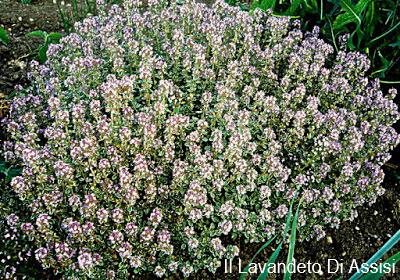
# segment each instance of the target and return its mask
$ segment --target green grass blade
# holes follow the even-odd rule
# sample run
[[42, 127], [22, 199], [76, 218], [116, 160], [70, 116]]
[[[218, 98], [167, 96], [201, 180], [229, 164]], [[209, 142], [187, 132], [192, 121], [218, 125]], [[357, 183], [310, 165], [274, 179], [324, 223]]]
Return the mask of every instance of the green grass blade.
[[329, 25], [330, 27], [330, 31], [332, 39], [333, 44], [335, 48], [336, 52], [339, 52], [339, 50], [336, 43], [336, 38], [335, 36], [333, 27], [330, 19], [328, 18]]
[[291, 278], [291, 274], [288, 270], [290, 264], [294, 265], [293, 264], [294, 252], [296, 240], [296, 235], [298, 220], [300, 207], [303, 199], [301, 199], [298, 206], [292, 222], [291, 233], [289, 247], [288, 255], [286, 265], [286, 270], [284, 276], [284, 280], [290, 280]]
[[294, 202], [296, 198], [296, 194], [295, 196], [292, 200], [290, 204], [289, 210], [288, 213], [286, 220], [285, 229], [283, 234], [283, 238], [285, 238], [287, 233], [288, 233], [290, 226], [291, 219], [293, 206]]
[[375, 8], [375, 4], [376, 3], [372, 2], [368, 5], [367, 11], [365, 17], [365, 21], [364, 25], [369, 36], [371, 37], [374, 32], [376, 24], [377, 17]]
[[400, 262], [400, 252], [399, 252], [392, 256], [381, 264], [380, 264], [378, 269], [377, 272], [370, 272], [361, 278], [359, 279], [362, 280], [377, 280], [381, 278], [384, 274], [383, 270], [385, 267], [389, 267], [392, 268], [399, 260]]
[[77, 0], [72, 0], [72, 8], [73, 16], [74, 20], [78, 21], [80, 19], [80, 15], [78, 9], [78, 4]]
[[264, 250], [267, 247], [271, 244], [276, 237], [277, 236], [275, 236], [270, 239], [262, 246], [258, 250], [249, 262], [249, 263], [245, 268], [242, 273], [239, 279], [241, 280], [245, 279], [247, 273], [250, 267], [250, 265], [258, 254]]
[[66, 16], [63, 11], [63, 10], [58, 2], [57, 3], [57, 7], [58, 13], [60, 17], [64, 27], [65, 31], [69, 31], [71, 23], [70, 25], [70, 23], [66, 17]]
[[[367, 262], [367, 263], [370, 267], [370, 265], [376, 262], [394, 246], [400, 239], [400, 230], [399, 230], [378, 250]], [[362, 274], [361, 270], [353, 274], [353, 276], [348, 280], [354, 280], [359, 279]]]
[[342, 6], [345, 10], [349, 11], [357, 21], [360, 26], [361, 24], [361, 19], [355, 10], [355, 8], [350, 1], [344, 0], [341, 1]]
[[396, 16], [396, 12], [398, 8], [400, 1], [398, 0], [396, 1], [396, 5], [395, 6], [392, 10], [392, 15], [393, 13], [391, 25], [393, 25], [396, 20], [396, 18], [399, 18], [397, 17]]
[[274, 252], [269, 259], [267, 263], [264, 267], [264, 271], [261, 273], [257, 279], [258, 280], [263, 280], [267, 279], [269, 273], [268, 269], [269, 265], [274, 264], [276, 260], [279, 255], [280, 252], [282, 248], [283, 242], [282, 240], [278, 246], [276, 250]]

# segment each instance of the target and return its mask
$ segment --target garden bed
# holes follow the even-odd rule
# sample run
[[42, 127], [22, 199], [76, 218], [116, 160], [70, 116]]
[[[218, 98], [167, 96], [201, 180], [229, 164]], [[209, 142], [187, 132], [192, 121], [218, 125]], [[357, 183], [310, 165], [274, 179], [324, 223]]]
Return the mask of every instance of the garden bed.
[[[360, 262], [368, 260], [385, 242], [393, 234], [400, 228], [400, 192], [399, 177], [400, 169], [396, 161], [399, 157], [398, 149], [394, 152], [395, 158], [385, 167], [386, 177], [383, 185], [386, 190], [385, 194], [381, 197], [370, 207], [358, 209], [359, 215], [353, 222], [342, 222], [340, 228], [330, 230], [322, 241], [305, 241], [296, 245], [295, 257], [297, 261], [326, 264], [328, 259], [336, 259], [343, 262], [345, 268], [349, 267], [352, 260], [356, 259]], [[26, 85], [27, 81], [26, 77], [29, 61], [35, 58], [37, 46], [41, 43], [36, 39], [25, 37], [26, 33], [35, 30], [43, 30], [49, 32], [63, 32], [57, 12], [57, 6], [51, 1], [44, 0], [34, 1], [30, 4], [22, 4], [15, 0], [1, 0], [0, 24], [9, 31], [11, 42], [6, 46], [0, 44], [0, 93], [3, 99], [12, 93], [14, 87], [18, 84]], [[237, 271], [233, 270], [232, 274], [226, 274], [221, 267], [215, 275], [205, 272], [194, 275], [192, 279], [238, 279]], [[262, 244], [246, 244], [242, 242], [240, 247], [241, 251], [240, 256], [244, 266]], [[349, 276], [345, 273], [330, 275], [326, 273], [311, 275], [295, 275], [293, 279], [335, 279], [339, 276]], [[271, 250], [267, 249], [255, 260], [259, 262], [265, 261], [271, 253]], [[400, 275], [391, 275], [386, 279], [400, 279]], [[391, 250], [389, 255], [400, 250], [400, 245]], [[47, 274], [52, 276], [51, 272], [40, 272], [39, 275]], [[179, 279], [179, 275], [170, 279]], [[148, 276], [149, 280], [154, 276]], [[147, 279], [144, 275], [143, 279]], [[276, 279], [280, 279], [279, 275]]]

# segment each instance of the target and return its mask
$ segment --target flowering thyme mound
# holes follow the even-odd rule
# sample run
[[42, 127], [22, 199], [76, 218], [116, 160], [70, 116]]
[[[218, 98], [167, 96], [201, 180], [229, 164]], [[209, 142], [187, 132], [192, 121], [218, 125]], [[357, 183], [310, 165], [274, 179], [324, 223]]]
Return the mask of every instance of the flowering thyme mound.
[[378, 81], [369, 81], [364, 75], [370, 64], [364, 55], [341, 51], [335, 56], [333, 48], [318, 38], [318, 31], [301, 33], [298, 22], [290, 23], [289, 18], [277, 18], [257, 10], [252, 15], [218, 1], [212, 8], [191, 2], [181, 5], [150, 4], [143, 9], [131, 1], [76, 24], [76, 31], [48, 49], [49, 61], [44, 65], [33, 65], [32, 86], [24, 90], [14, 101], [8, 126], [14, 142], [6, 143], [8, 159], [20, 160], [24, 173], [12, 180], [11, 186], [32, 215], [18, 220], [23, 233], [34, 240], [36, 258], [44, 265], [66, 275], [116, 276], [123, 278], [130, 274], [151, 272], [160, 276], [178, 271], [186, 276], [200, 269], [217, 270], [223, 259], [238, 256], [238, 237], [250, 242], [264, 241], [282, 229], [290, 201], [296, 194], [304, 199], [299, 222], [302, 238], [323, 238], [325, 228], [338, 226], [342, 220], [355, 218], [357, 206], [373, 203], [384, 191], [380, 185], [384, 175], [380, 167], [390, 157], [388, 153], [398, 142], [399, 136], [391, 126], [399, 117], [396, 105], [391, 101], [396, 93], [393, 89], [386, 98], [380, 90]]

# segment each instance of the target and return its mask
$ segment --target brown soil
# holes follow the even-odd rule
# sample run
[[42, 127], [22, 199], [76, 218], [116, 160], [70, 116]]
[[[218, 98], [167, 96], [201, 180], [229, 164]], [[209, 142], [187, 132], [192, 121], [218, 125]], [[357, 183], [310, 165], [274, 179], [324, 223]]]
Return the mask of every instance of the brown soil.
[[[338, 230], [331, 230], [323, 241], [296, 243], [295, 257], [298, 262], [319, 262], [325, 267], [328, 259], [336, 259], [344, 263], [345, 272], [350, 266], [351, 261], [355, 259], [360, 263], [367, 260], [383, 245], [386, 240], [400, 228], [400, 201], [399, 180], [400, 168], [393, 163], [385, 170], [387, 175], [384, 183], [387, 193], [382, 197], [371, 207], [359, 210], [359, 216], [354, 222], [344, 222]], [[57, 6], [48, 0], [35, 0], [30, 4], [22, 4], [17, 0], [0, 0], [0, 25], [6, 28], [12, 41], [6, 46], [0, 44], [0, 102], [4, 103], [3, 98], [11, 94], [15, 85], [27, 83], [26, 74], [28, 62], [35, 58], [37, 48], [41, 41], [24, 35], [32, 30], [43, 30], [49, 32], [63, 32], [61, 24], [58, 17]], [[239, 279], [235, 266], [232, 274], [226, 274], [222, 268], [214, 275], [204, 272], [197, 274], [190, 279]], [[249, 260], [262, 244], [241, 244], [241, 250], [242, 268], [246, 265]], [[300, 274], [293, 275], [292, 279], [335, 279], [339, 276], [349, 276], [345, 274], [328, 274], [324, 268], [325, 274], [320, 275]], [[254, 261], [261, 262], [267, 260], [271, 253], [271, 249], [267, 249]], [[385, 279], [400, 279], [400, 275], [387, 275]], [[400, 250], [400, 246], [396, 246], [386, 257]], [[280, 261], [285, 261], [286, 252], [282, 251]], [[271, 279], [281, 279], [282, 275], [272, 275]], [[398, 152], [393, 155], [399, 157]], [[179, 277], [172, 277], [172, 279], [179, 279]], [[146, 277], [142, 279], [151, 279]]]
[[26, 70], [28, 62], [33, 59], [37, 55], [36, 51], [40, 43], [40, 39], [31, 38], [26, 36], [26, 33], [36, 30], [44, 30], [49, 32], [54, 31], [59, 31], [61, 28], [56, 5], [47, 0], [35, 0], [30, 4], [23, 4], [17, 0], [0, 0], [0, 25], [4, 27], [9, 34], [11, 41], [7, 46], [0, 44], [0, 94], [8, 95], [12, 92], [15, 85], [26, 83]]

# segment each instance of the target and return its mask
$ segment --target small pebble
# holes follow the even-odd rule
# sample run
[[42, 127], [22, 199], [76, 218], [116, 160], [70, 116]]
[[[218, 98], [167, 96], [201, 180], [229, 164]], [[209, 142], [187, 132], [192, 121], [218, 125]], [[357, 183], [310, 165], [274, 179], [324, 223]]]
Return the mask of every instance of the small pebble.
[[379, 212], [375, 210], [373, 214], [376, 216], [378, 213]]
[[392, 218], [387, 218], [387, 222], [388, 220], [390, 223], [391, 219]]
[[22, 21], [22, 17], [18, 17], [18, 20], [21, 21]]
[[358, 232], [360, 229], [357, 225], [355, 228]]
[[320, 270], [316, 273], [318, 273], [318, 275], [323, 276], [324, 274], [322, 270]]
[[328, 236], [327, 238], [327, 242], [328, 244], [332, 244], [333, 242], [333, 240], [331, 236]]
[[342, 256], [346, 256], [348, 254], [344, 251], [342, 254]]
[[29, 18], [29, 21], [32, 22], [35, 20], [33, 18]]

